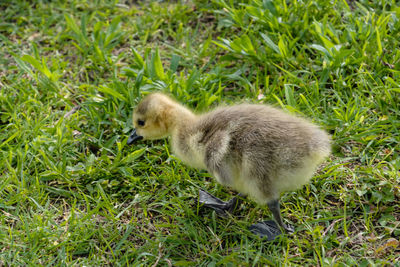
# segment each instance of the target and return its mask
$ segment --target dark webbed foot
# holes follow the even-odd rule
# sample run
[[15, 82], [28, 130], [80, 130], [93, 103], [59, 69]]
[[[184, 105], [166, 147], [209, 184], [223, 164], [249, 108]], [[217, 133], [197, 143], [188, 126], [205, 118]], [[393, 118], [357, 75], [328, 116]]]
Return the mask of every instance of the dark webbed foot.
[[253, 234], [257, 235], [262, 238], [267, 238], [268, 242], [273, 240], [278, 236], [282, 234], [280, 228], [275, 221], [271, 220], [267, 220], [269, 221], [265, 221], [254, 224], [249, 227], [249, 229]]
[[272, 201], [267, 204], [269, 208], [274, 217], [275, 221], [270, 220], [251, 225], [249, 228], [251, 232], [263, 238], [266, 237], [270, 241], [274, 240], [278, 235], [282, 234], [281, 228], [287, 233], [293, 233], [294, 229], [292, 226], [284, 224], [281, 217], [279, 203], [277, 199]]
[[218, 215], [222, 216], [226, 216], [228, 212], [229, 213], [232, 213], [237, 206], [239, 201], [237, 197], [232, 198], [230, 201], [226, 202], [216, 197], [205, 191], [200, 189], [199, 192], [199, 203], [204, 205], [206, 207], [213, 208], [211, 209], [215, 210]]
[[[261, 222], [257, 223], [250, 226], [249, 229], [253, 234], [257, 235], [262, 238], [267, 238], [268, 242], [273, 240], [278, 236], [282, 234], [282, 232], [280, 226], [273, 220], [268, 220]], [[286, 233], [293, 233], [294, 231], [294, 227], [285, 225], [284, 231], [285, 229]]]
[[[291, 226], [287, 225], [283, 223], [280, 213], [279, 202], [277, 199], [268, 203], [268, 207], [269, 207], [275, 219], [261, 222], [251, 225], [249, 228], [250, 231], [255, 234], [262, 238], [266, 237], [268, 241], [272, 241], [278, 236], [282, 234], [282, 229], [287, 233], [293, 233], [295, 229]], [[230, 201], [226, 202], [220, 199], [205, 191], [200, 189], [199, 192], [199, 203], [204, 205], [206, 207], [211, 208], [216, 211], [219, 216], [226, 217], [228, 213], [232, 213], [239, 203], [239, 199], [236, 197], [232, 198]], [[239, 196], [243, 196], [240, 193]]]

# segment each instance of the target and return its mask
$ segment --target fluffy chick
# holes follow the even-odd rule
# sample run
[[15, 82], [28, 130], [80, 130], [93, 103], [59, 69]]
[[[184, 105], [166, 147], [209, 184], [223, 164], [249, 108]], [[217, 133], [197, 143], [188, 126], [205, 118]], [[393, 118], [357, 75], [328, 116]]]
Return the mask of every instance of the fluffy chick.
[[281, 192], [299, 188], [309, 180], [317, 167], [330, 153], [331, 148], [329, 135], [318, 127], [304, 119], [286, 113], [281, 110], [267, 105], [243, 104], [221, 107], [204, 114], [197, 115], [185, 107], [163, 94], [159, 93], [154, 93], [145, 97], [138, 105], [133, 114], [133, 123], [136, 129], [132, 135], [128, 143], [135, 139], [153, 140], [171, 136], [172, 150], [181, 160], [190, 166], [208, 170], [216, 179], [221, 184], [232, 188], [253, 198], [262, 205], [267, 203], [280, 227], [287, 229], [281, 220], [278, 201]]

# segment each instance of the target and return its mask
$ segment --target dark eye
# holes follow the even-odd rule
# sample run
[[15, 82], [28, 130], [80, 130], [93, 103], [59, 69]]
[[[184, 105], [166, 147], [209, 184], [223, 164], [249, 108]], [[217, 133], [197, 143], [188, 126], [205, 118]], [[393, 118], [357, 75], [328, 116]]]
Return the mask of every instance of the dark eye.
[[140, 120], [140, 118], [137, 122], [138, 126], [144, 126], [145, 125], [145, 121], [144, 120]]

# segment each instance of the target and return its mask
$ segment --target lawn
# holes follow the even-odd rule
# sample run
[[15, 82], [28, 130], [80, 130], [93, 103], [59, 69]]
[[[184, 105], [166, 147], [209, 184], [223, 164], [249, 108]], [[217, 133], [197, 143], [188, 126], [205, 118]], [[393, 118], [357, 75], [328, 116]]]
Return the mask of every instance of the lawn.
[[[235, 1], [124, 1], [96, 0], [15, 1], [7, 0], [0, 4], [0, 266], [76, 265], [81, 266], [131, 265], [156, 266], [255, 266], [263, 265], [340, 266], [366, 266], [399, 265], [400, 253], [400, 8], [395, 1], [314, 0], [296, 1], [275, 0]], [[167, 92], [199, 113], [219, 105], [239, 102], [268, 103], [300, 116], [307, 117], [333, 135], [333, 153], [318, 170], [310, 183], [299, 190], [282, 194], [281, 207], [285, 220], [295, 226], [295, 233], [270, 242], [260, 239], [247, 229], [253, 223], [271, 218], [269, 210], [246, 197], [232, 216], [222, 218], [197, 203], [198, 190], [202, 188], [225, 200], [237, 193], [217, 184], [208, 173], [187, 167], [169, 150], [168, 140], [140, 142], [132, 146], [125, 145], [132, 126], [131, 117], [133, 109], [143, 96], [154, 91]]]

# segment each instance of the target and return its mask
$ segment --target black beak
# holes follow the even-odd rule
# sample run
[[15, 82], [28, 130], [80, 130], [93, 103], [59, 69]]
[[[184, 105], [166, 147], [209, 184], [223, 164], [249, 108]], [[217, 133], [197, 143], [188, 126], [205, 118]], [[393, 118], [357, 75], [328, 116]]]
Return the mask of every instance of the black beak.
[[127, 144], [130, 145], [134, 143], [135, 141], [142, 140], [143, 138], [143, 137], [136, 134], [136, 129], [134, 129], [128, 139]]

